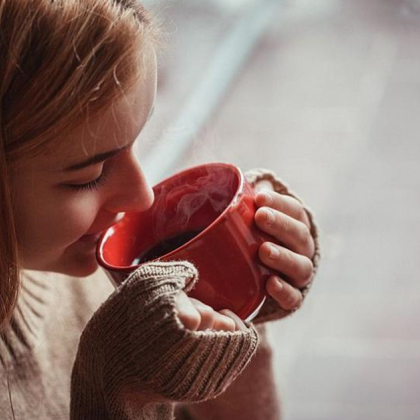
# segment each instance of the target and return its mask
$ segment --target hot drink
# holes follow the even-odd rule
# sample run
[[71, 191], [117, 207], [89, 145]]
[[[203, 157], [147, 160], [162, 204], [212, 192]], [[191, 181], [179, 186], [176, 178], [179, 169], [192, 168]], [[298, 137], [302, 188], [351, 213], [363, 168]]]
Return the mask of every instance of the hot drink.
[[199, 234], [201, 230], [196, 231], [192, 231], [182, 232], [182, 233], [166, 239], [154, 245], [150, 248], [144, 251], [137, 257], [133, 260], [132, 265], [138, 265], [148, 261], [150, 261], [167, 254], [172, 251], [180, 247], [186, 243]]
[[122, 284], [137, 268], [154, 260], [162, 263], [178, 261], [192, 263], [197, 270], [198, 275], [193, 284], [185, 289], [188, 296], [198, 300], [218, 311], [224, 309], [230, 309], [244, 320], [252, 320], [265, 300], [266, 292], [265, 284], [271, 272], [258, 258], [259, 247], [266, 239], [255, 223], [256, 204], [254, 187], [246, 180], [240, 169], [233, 165], [224, 163], [208, 163], [184, 170], [169, 177], [153, 187], [155, 199], [151, 207], [142, 212], [127, 212], [121, 221], [105, 232], [98, 242], [97, 257], [100, 264], [106, 269], [116, 286]]

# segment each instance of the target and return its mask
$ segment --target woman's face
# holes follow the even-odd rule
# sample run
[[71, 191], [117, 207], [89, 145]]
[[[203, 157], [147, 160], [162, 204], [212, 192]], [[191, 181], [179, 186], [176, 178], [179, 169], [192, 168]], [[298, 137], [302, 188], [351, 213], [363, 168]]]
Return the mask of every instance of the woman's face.
[[68, 136], [64, 141], [60, 141], [52, 152], [20, 162], [12, 177], [12, 189], [19, 247], [20, 263], [23, 268], [57, 272], [77, 276], [86, 276], [96, 271], [95, 245], [101, 233], [119, 220], [122, 212], [146, 210], [153, 203], [153, 192], [145, 179], [134, 152], [134, 142], [150, 116], [156, 93], [156, 61], [154, 52], [150, 52], [146, 64], [146, 77], [136, 85], [128, 95], [118, 101], [105, 113], [91, 122], [87, 122]]

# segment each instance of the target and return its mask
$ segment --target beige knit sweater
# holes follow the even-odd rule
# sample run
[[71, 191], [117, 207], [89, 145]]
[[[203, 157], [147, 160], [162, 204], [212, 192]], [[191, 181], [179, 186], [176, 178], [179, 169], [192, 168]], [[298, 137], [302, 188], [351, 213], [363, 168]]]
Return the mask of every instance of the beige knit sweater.
[[[187, 262], [150, 263], [135, 271], [115, 292], [101, 271], [87, 279], [73, 279], [55, 274], [26, 272], [18, 305], [10, 325], [0, 335], [0, 419], [40, 419], [44, 420], [61, 419], [93, 420], [122, 419], [155, 419], [168, 420], [173, 418], [175, 403], [180, 403], [177, 418], [217, 419], [224, 420], [235, 418], [258, 419], [264, 411], [264, 419], [274, 420], [279, 418], [279, 409], [271, 368], [271, 352], [266, 342], [251, 324], [247, 331], [227, 332], [204, 331], [192, 332], [183, 328], [176, 315], [174, 297], [181, 289], [189, 290], [198, 277], [195, 268]], [[287, 316], [269, 298], [256, 322]], [[278, 192], [289, 193], [286, 187], [267, 171], [255, 171], [248, 174], [250, 180], [270, 179]], [[318, 264], [318, 246], [314, 262]], [[314, 224], [312, 234], [317, 237]]]

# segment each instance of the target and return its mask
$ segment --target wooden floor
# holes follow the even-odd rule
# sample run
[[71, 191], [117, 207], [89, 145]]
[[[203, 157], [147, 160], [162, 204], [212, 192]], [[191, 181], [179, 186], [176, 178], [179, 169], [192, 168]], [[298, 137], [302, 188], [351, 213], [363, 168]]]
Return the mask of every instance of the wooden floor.
[[[290, 319], [272, 324], [270, 332], [275, 345], [276, 371], [284, 405], [284, 420], [420, 420], [420, 2], [413, 0], [289, 0], [281, 2], [269, 28], [216, 113], [196, 140], [181, 167], [213, 160], [230, 161], [245, 169], [259, 166], [274, 169], [311, 205], [321, 228], [323, 259], [315, 284], [304, 308]], [[227, 30], [245, 9], [223, 6], [223, 2], [184, 1], [161, 2], [158, 10], [168, 37], [168, 48], [161, 53], [160, 85], [154, 120], [148, 129], [144, 150], [152, 146], [192, 90]]]

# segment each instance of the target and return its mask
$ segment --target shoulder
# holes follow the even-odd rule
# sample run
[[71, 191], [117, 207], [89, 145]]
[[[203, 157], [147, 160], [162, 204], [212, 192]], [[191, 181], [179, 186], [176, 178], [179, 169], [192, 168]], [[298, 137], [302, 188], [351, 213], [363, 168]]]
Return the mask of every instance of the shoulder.
[[81, 278], [66, 276], [61, 274], [30, 271], [23, 272], [22, 277], [22, 295], [36, 296], [38, 300], [42, 301], [44, 306], [48, 306], [48, 319], [47, 324], [61, 325], [78, 331], [82, 330], [87, 322], [98, 308], [107, 298], [111, 294], [114, 289], [104, 272], [100, 268], [92, 275], [87, 277]]

